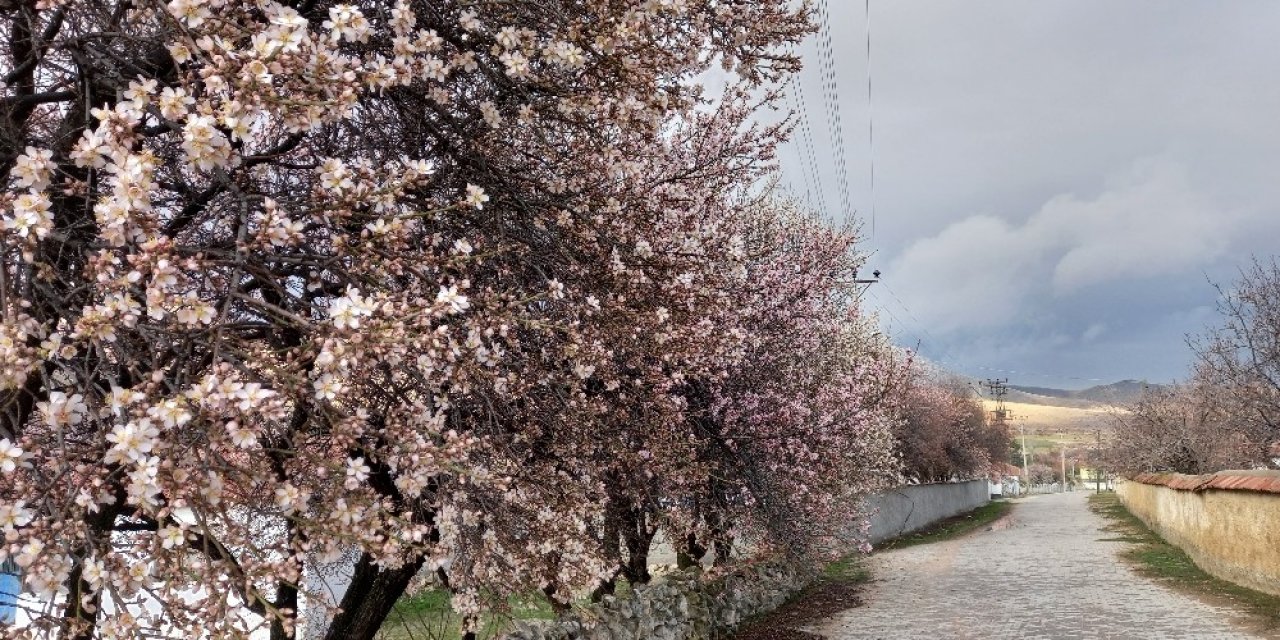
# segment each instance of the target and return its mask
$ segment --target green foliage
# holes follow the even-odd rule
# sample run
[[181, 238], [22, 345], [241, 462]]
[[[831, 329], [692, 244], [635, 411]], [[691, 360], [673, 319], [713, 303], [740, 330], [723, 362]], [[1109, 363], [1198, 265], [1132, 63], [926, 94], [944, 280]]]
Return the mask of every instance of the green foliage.
[[[379, 640], [458, 640], [461, 636], [461, 617], [451, 609], [449, 591], [441, 589], [430, 589], [411, 596], [402, 597], [396, 604], [378, 636]], [[546, 598], [539, 594], [511, 598], [508, 603], [510, 612], [503, 614], [490, 611], [485, 615], [478, 635], [480, 639], [496, 638], [506, 631], [511, 620], [553, 619], [555, 614]]]
[[871, 574], [865, 565], [864, 556], [860, 553], [853, 553], [827, 565], [821, 575], [821, 580], [825, 581], [862, 584], [870, 580]]

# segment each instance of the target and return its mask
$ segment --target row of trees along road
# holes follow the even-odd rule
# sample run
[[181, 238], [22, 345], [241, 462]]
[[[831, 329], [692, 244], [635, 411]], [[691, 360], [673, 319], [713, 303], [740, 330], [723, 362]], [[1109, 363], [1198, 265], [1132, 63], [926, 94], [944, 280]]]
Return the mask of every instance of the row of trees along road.
[[[433, 2], [8, 0], [1, 2], [0, 174], [7, 184], [0, 203], [0, 557], [14, 559], [41, 605], [14, 637], [131, 638], [158, 631], [169, 637], [239, 637], [254, 625], [280, 640], [293, 637], [309, 564], [356, 550], [355, 575], [326, 636], [371, 639], [416, 573], [433, 570], [470, 628], [484, 607], [502, 608], [510, 595], [542, 591], [560, 608], [585, 590], [607, 591], [618, 577], [645, 582], [649, 542], [661, 526], [690, 558], [749, 536], [760, 553], [818, 556], [839, 548], [853, 495], [896, 480], [901, 455], [894, 442], [910, 359], [882, 342], [856, 308], [854, 231], [821, 223], [769, 188], [774, 153], [790, 126], [753, 124], [800, 61], [788, 51], [814, 27], [793, 2]], [[729, 84], [712, 98], [694, 81], [718, 64]]]
[[1196, 355], [1196, 363], [1188, 382], [1170, 387], [1149, 388], [1139, 400], [1114, 416], [1115, 433], [1109, 450], [1110, 465], [1125, 473], [1164, 471], [1198, 474], [1228, 469], [1280, 468], [1280, 266], [1274, 261], [1255, 260], [1230, 288], [1219, 288], [1219, 322], [1188, 341]]
[[1011, 435], [1006, 422], [989, 420], [980, 399], [966, 381], [921, 367], [915, 367], [906, 385], [902, 420], [896, 424], [894, 430], [906, 475], [916, 481], [927, 482], [976, 477], [1007, 463], [1011, 448]]

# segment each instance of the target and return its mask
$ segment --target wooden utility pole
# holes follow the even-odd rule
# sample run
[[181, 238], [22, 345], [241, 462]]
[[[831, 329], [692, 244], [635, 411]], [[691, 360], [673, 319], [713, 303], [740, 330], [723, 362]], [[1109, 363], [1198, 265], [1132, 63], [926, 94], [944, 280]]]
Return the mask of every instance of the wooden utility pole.
[[1026, 444], [1025, 428], [1025, 424], [1019, 424], [1019, 426], [1021, 437], [1021, 451], [1023, 474], [1025, 480], [1028, 488], [1031, 486], [1031, 480], [1029, 476], [1028, 465], [1028, 460]]
[[1095, 429], [1095, 481], [1096, 493], [1100, 494], [1102, 485], [1101, 441], [1100, 430]]
[[1062, 492], [1066, 492], [1067, 488], [1065, 458], [1065, 446], [1060, 448], [1060, 468], [1061, 474]]

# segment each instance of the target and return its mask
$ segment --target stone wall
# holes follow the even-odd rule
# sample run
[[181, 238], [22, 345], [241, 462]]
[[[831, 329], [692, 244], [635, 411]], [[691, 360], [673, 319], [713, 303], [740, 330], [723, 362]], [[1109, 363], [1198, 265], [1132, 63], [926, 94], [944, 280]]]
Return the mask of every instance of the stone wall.
[[726, 576], [706, 581], [695, 572], [675, 572], [650, 585], [641, 585], [621, 598], [607, 597], [598, 605], [574, 610], [561, 619], [553, 621], [520, 621], [506, 640], [635, 640], [644, 639], [671, 640], [724, 638], [745, 619], [773, 610], [809, 583], [814, 574], [777, 564], [763, 564], [745, 568]]
[[[649, 585], [642, 585], [623, 597], [606, 599], [600, 604], [574, 610], [564, 618], [554, 621], [521, 621], [506, 640], [673, 640], [726, 638], [742, 620], [773, 610], [809, 583], [816, 573], [776, 564], [762, 564], [748, 567], [710, 582], [704, 582], [696, 573], [678, 572], [666, 575]], [[988, 482], [984, 479], [958, 483], [905, 486], [868, 496], [864, 499], [863, 510], [870, 518], [870, 540], [874, 543], [922, 528], [939, 520], [973, 510], [989, 501]]]
[[874, 544], [917, 530], [940, 520], [971, 511], [987, 503], [990, 499], [988, 483], [985, 479], [964, 482], [915, 485], [908, 485], [869, 495], [864, 500], [864, 509], [869, 516], [870, 526], [868, 533], [869, 541]]
[[1280, 471], [1227, 471], [1201, 476], [1174, 474], [1143, 474], [1118, 484], [1117, 491], [1120, 499], [1131, 512], [1167, 541], [1181, 548], [1204, 570], [1218, 577], [1260, 591], [1280, 595]]

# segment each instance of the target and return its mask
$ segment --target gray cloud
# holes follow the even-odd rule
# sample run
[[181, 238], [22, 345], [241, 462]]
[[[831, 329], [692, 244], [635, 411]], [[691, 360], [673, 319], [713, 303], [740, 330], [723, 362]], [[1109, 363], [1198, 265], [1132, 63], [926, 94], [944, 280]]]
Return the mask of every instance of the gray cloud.
[[[900, 339], [972, 373], [981, 367], [1022, 370], [1063, 378], [1178, 377], [1190, 359], [1180, 337], [1212, 319], [1213, 290], [1205, 280], [1229, 281], [1251, 252], [1275, 254], [1280, 233], [1280, 182], [1274, 179], [1280, 151], [1280, 43], [1272, 34], [1280, 19], [1280, 4], [1262, 1], [1206, 3], [980, 0], [962, 3], [920, 0], [912, 3], [873, 2], [876, 159], [875, 235], [865, 244], [886, 274], [886, 291], [870, 296]], [[862, 3], [831, 3], [835, 71], [850, 199], [864, 220], [870, 210]], [[813, 146], [801, 139], [782, 155], [786, 174], [795, 191], [813, 200], [820, 179], [828, 205], [838, 201], [835, 145], [839, 143], [823, 110], [821, 73], [811, 46], [802, 86]], [[799, 161], [811, 151], [819, 163], [817, 179]]]

